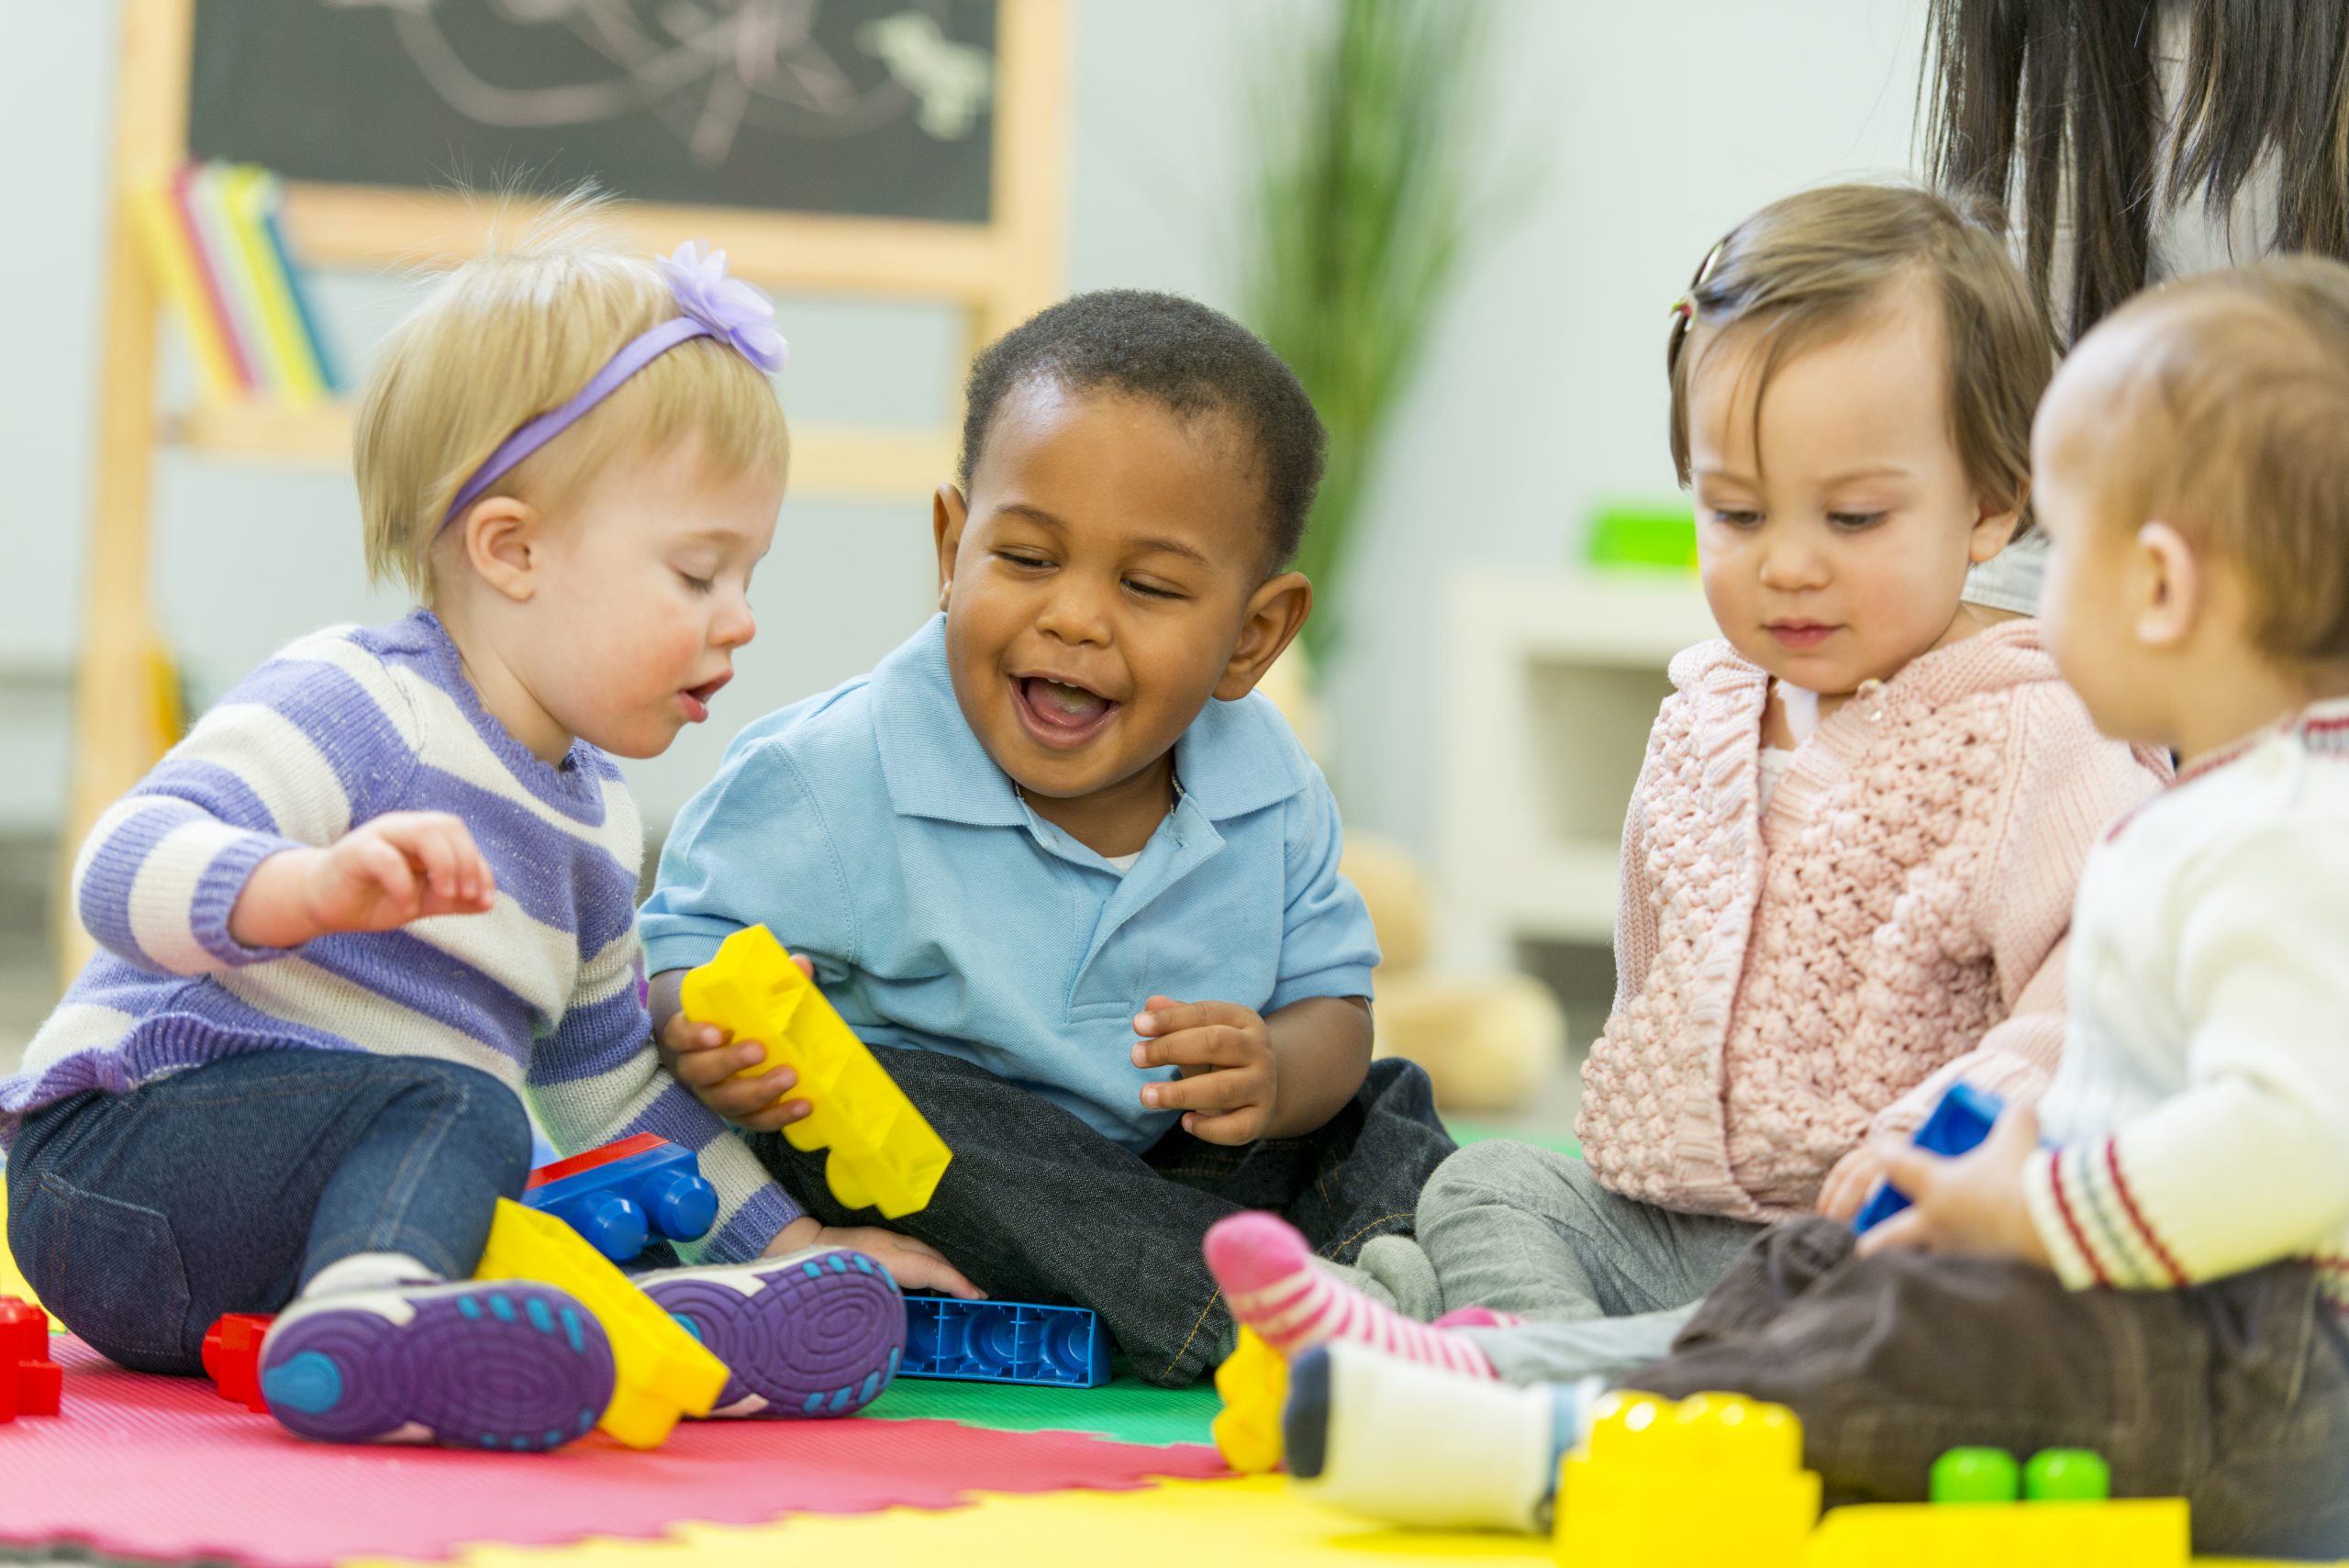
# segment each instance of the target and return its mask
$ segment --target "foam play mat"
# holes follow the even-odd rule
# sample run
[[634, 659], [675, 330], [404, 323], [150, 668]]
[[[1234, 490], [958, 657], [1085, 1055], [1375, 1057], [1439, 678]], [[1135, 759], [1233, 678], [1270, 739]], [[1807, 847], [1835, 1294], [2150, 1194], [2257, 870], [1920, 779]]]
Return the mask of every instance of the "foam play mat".
[[[1088, 1390], [901, 1379], [860, 1417], [825, 1422], [685, 1422], [659, 1451], [632, 1452], [596, 1436], [550, 1455], [308, 1444], [193, 1379], [150, 1376], [117, 1369], [67, 1334], [56, 1333], [50, 1352], [66, 1370], [64, 1414], [0, 1422], [0, 1556], [273, 1568], [764, 1568], [813, 1552], [866, 1563], [952, 1562], [961, 1568], [1116, 1563], [1119, 1568], [1553, 1562], [1546, 1539], [1397, 1530], [1322, 1507], [1282, 1477], [1232, 1477], [1207, 1440], [1219, 1404], [1211, 1386], [1163, 1391], [1126, 1376]], [[30, 1295], [0, 1240], [0, 1294]]]

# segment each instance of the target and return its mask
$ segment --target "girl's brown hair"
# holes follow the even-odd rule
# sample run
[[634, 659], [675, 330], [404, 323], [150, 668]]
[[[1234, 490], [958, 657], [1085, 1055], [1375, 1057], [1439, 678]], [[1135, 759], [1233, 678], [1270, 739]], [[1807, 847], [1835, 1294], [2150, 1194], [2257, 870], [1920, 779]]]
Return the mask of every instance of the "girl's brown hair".
[[2031, 423], [2055, 362], [2054, 341], [2032, 291], [1995, 224], [1930, 192], [1901, 185], [1844, 184], [1812, 190], [1772, 203], [1731, 229], [1709, 252], [1675, 310], [1665, 356], [1671, 388], [1670, 440], [1676, 475], [1684, 486], [1691, 482], [1687, 396], [1697, 359], [1686, 347], [1698, 326], [1715, 334], [1736, 326], [1764, 334], [1754, 402], [1756, 418], [1773, 373], [1794, 355], [1848, 330], [1879, 307], [1888, 288], [1905, 278], [1923, 279], [1943, 302], [1952, 436], [1970, 480], [1987, 502], [2019, 508], [2028, 492]]

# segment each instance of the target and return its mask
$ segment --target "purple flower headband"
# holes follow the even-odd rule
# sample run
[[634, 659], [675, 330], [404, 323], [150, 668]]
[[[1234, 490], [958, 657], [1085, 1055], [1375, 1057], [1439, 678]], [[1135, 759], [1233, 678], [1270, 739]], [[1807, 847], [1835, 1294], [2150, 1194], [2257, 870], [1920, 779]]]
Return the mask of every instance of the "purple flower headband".
[[707, 251], [698, 240], [687, 240], [670, 257], [656, 257], [654, 263], [669, 284], [681, 315], [648, 331], [623, 348], [568, 402], [523, 424], [503, 441], [462, 486], [443, 517], [442, 528], [479, 499], [496, 481], [607, 398], [631, 376], [673, 347], [700, 336], [718, 337], [764, 372], [779, 373], [787, 363], [787, 343], [775, 328], [774, 305], [753, 286], [727, 276], [725, 251]]

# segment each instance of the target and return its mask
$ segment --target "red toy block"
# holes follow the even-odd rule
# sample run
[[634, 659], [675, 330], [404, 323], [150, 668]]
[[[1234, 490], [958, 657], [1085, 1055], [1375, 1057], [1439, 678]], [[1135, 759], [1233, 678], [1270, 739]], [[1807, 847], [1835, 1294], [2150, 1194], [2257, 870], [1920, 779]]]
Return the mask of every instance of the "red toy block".
[[222, 1399], [242, 1404], [255, 1413], [267, 1413], [269, 1407], [258, 1381], [258, 1363], [264, 1337], [274, 1315], [232, 1314], [218, 1318], [206, 1335], [201, 1352], [202, 1364]]
[[17, 1413], [29, 1416], [58, 1416], [61, 1408], [61, 1367], [56, 1363], [44, 1359], [21, 1361], [16, 1364], [15, 1396], [14, 1404]]
[[601, 1166], [666, 1146], [669, 1140], [655, 1133], [640, 1133], [533, 1170], [526, 1184], [526, 1190], [537, 1188]]
[[40, 1308], [19, 1297], [0, 1295], [0, 1364], [12, 1364], [20, 1361], [42, 1361], [47, 1359], [48, 1337], [48, 1318]]

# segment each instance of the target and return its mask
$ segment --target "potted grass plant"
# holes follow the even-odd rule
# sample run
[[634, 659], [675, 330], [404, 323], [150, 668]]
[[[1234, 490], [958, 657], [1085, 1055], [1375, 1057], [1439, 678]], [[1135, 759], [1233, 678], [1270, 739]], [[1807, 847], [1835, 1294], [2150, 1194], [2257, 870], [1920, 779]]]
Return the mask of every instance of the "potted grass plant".
[[1297, 565], [1314, 580], [1319, 599], [1301, 639], [1309, 665], [1322, 664], [1344, 628], [1342, 580], [1386, 421], [1417, 368], [1436, 315], [1485, 205], [1473, 160], [1487, 19], [1485, 0], [1332, 0], [1330, 5], [1283, 8], [1247, 82], [1247, 129], [1255, 157], [1241, 275], [1241, 311], [1249, 323], [1297, 372], [1330, 430], [1328, 465]]

